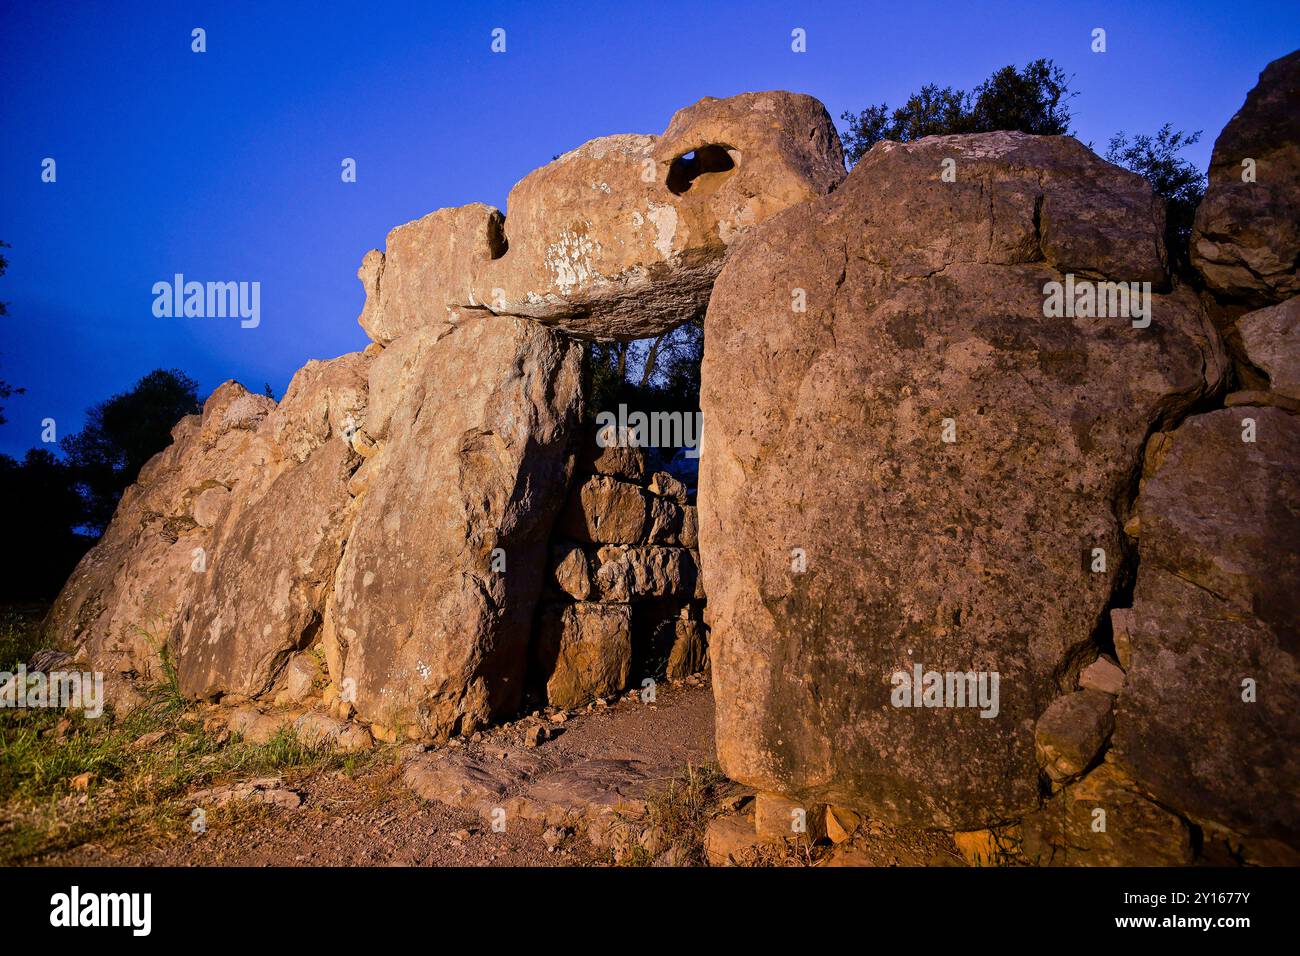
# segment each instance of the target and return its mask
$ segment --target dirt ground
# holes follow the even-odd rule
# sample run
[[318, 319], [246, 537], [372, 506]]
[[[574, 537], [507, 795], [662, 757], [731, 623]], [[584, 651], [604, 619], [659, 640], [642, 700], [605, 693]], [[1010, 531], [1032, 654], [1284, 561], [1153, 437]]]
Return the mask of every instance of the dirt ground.
[[[179, 816], [172, 826], [139, 834], [116, 832], [110, 845], [91, 842], [25, 860], [28, 864], [50, 866], [310, 866], [515, 867], [610, 866], [615, 862], [611, 850], [594, 847], [583, 832], [567, 830], [557, 843], [555, 830], [548, 846], [545, 825], [515, 817], [498, 833], [476, 812], [421, 799], [403, 782], [403, 761], [418, 755], [411, 745], [389, 748], [360, 771], [297, 769], [258, 783], [289, 797], [289, 806], [237, 800], [209, 812], [203, 832], [198, 832], [182, 817], [209, 800], [196, 791], [159, 811]], [[530, 753], [539, 766], [564, 767], [592, 760], [631, 761], [682, 771], [715, 765], [713, 697], [707, 681], [697, 678], [658, 689], [656, 703], [644, 703], [633, 692], [607, 705], [599, 702], [558, 722], [544, 721], [550, 739], [524, 751], [527, 732], [539, 724], [537, 717], [518, 721], [432, 753], [459, 751], [475, 759], [494, 752]], [[865, 821], [850, 844], [801, 849], [766, 847], [751, 861], [758, 865], [903, 866], [963, 865], [950, 836]], [[730, 807], [712, 807], [708, 815], [737, 811], [735, 785], [731, 785]], [[226, 788], [249, 780], [220, 780]], [[80, 800], [95, 801], [94, 790]]]
[[[420, 800], [404, 786], [395, 760], [355, 778], [338, 771], [284, 777], [282, 786], [302, 796], [302, 806], [293, 809], [257, 804], [212, 814], [203, 834], [185, 827], [181, 838], [163, 843], [143, 841], [104, 847], [91, 843], [30, 861], [38, 865], [77, 866], [585, 866], [611, 863], [608, 851], [595, 849], [582, 834], [571, 834], [552, 851], [542, 841], [543, 825], [518, 820], [496, 833], [475, 813]], [[709, 686], [661, 687], [654, 705], [625, 698], [608, 707], [580, 713], [551, 731], [556, 735], [538, 748], [538, 755], [558, 761], [594, 758], [633, 759], [697, 766], [713, 761], [713, 700]], [[493, 740], [513, 743], [522, 733], [522, 726], [500, 728], [478, 743], [490, 745]]]

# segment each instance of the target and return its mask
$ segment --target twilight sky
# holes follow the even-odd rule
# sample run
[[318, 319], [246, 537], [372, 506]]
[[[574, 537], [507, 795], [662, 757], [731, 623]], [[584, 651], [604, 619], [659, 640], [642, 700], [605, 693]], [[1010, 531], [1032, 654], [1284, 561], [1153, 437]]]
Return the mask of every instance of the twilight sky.
[[[1268, 62], [1300, 46], [1300, 3], [1290, 2], [1049, 3], [692, 2], [344, 3], [0, 2], [0, 238], [12, 244], [0, 292], [12, 315], [0, 321], [0, 378], [28, 389], [7, 403], [0, 452], [18, 455], [40, 441], [40, 420], [53, 416], [61, 437], [81, 427], [85, 407], [121, 390], [155, 367], [180, 367], [199, 381], [203, 397], [228, 377], [281, 394], [299, 365], [364, 347], [368, 339], [356, 323], [363, 297], [355, 272], [366, 250], [382, 247], [388, 229], [441, 207], [481, 201], [503, 207], [511, 184], [552, 157], [596, 136], [625, 132], [661, 133], [674, 111], [703, 97], [774, 88], [820, 97], [833, 116], [884, 100], [894, 107], [925, 82], [971, 88], [999, 66], [1050, 56], [1072, 76], [1075, 135], [1101, 152], [1113, 131], [1150, 132], [1166, 121], [1205, 136], [1187, 155], [1204, 169], [1215, 137]], [[261, 282], [261, 324], [245, 330], [236, 319], [156, 318], [151, 288], [179, 271], [189, 279]], [[1107, 29], [1107, 53], [1089, 52], [1094, 27]], [[191, 29], [206, 29], [207, 53], [191, 53]], [[807, 30], [807, 53], [791, 52], [791, 30]], [[341, 182], [340, 162], [356, 159], [357, 183]], [[492, 30], [506, 30], [506, 53], [491, 53]], [[57, 162], [57, 182], [40, 180], [45, 157]]]

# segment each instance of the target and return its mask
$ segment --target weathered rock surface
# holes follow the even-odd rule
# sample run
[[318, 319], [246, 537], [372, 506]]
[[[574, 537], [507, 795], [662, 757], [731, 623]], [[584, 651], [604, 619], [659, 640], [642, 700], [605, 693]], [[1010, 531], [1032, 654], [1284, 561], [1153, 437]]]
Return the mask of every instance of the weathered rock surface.
[[527, 761], [522, 753], [511, 754], [514, 759], [492, 761], [474, 758], [462, 753], [418, 754], [408, 758], [403, 769], [403, 782], [420, 797], [489, 816], [510, 789], [526, 781], [539, 765], [534, 761]]
[[[726, 774], [755, 788], [867, 811], [876, 819], [971, 830], [1022, 814], [1038, 804], [1033, 722], [1066, 685], [1071, 657], [1087, 646], [1116, 588], [1123, 553], [1120, 508], [1149, 432], [1215, 385], [1224, 363], [1220, 344], [1195, 298], [1186, 292], [1153, 296], [1151, 327], [1136, 329], [1128, 317], [1045, 317], [1045, 284], [1071, 273], [1117, 281], [1163, 281], [1163, 209], [1142, 179], [1103, 162], [1073, 139], [997, 133], [876, 145], [832, 196], [790, 210], [754, 231], [733, 251], [714, 289], [707, 318], [702, 403], [709, 434], [700, 474], [700, 544], [718, 711], [719, 758]], [[891, 707], [891, 676], [919, 664], [930, 671], [1000, 675], [998, 715], [982, 718], [978, 707]], [[1094, 573], [1085, 558], [1104, 548], [1107, 570]], [[940, 178], [947, 158], [955, 160], [956, 182]]]
[[745, 864], [753, 859], [761, 843], [756, 831], [753, 813], [730, 815], [712, 818], [707, 825], [704, 839], [706, 858], [710, 866], [719, 867]]
[[754, 824], [759, 841], [767, 843], [779, 843], [790, 839], [815, 841], [825, 836], [826, 807], [822, 805], [804, 805], [778, 794], [761, 792], [756, 795], [754, 805]]
[[652, 497], [649, 501], [647, 542], [656, 544], [679, 545], [685, 521], [684, 507], [666, 498]]
[[379, 470], [358, 502], [355, 520], [336, 578], [333, 614], [344, 679], [355, 680], [358, 715], [411, 736], [441, 737], [471, 730], [519, 705], [534, 607], [547, 566], [548, 537], [568, 480], [581, 410], [581, 348], [532, 323], [488, 316], [468, 318], [444, 329], [422, 328], [396, 341], [375, 363], [409, 376], [409, 384], [394, 402], [386, 394], [371, 405], [366, 424], [385, 445], [371, 461]]
[[[647, 450], [630, 443], [621, 443], [616, 440], [616, 431], [611, 425], [602, 430], [588, 429], [584, 431], [583, 447], [578, 460], [578, 473], [593, 475], [607, 475], [637, 484], [642, 484], [647, 468]], [[605, 433], [602, 446], [601, 432]]]
[[647, 504], [645, 493], [637, 485], [606, 476], [593, 476], [583, 483], [576, 494], [570, 497], [560, 520], [560, 531], [577, 541], [607, 544], [634, 544], [642, 540], [646, 530]]
[[295, 374], [283, 398], [273, 413], [268, 424], [275, 443], [295, 462], [302, 463], [318, 448], [333, 436], [340, 437], [345, 444], [352, 445], [354, 432], [366, 413], [368, 394], [368, 381], [371, 359], [356, 351], [328, 361], [311, 360]]
[[678, 541], [681, 546], [691, 549], [698, 549], [698, 514], [696, 505], [687, 505], [683, 510], [683, 517], [681, 529], [678, 534]]
[[826, 834], [834, 844], [844, 843], [851, 839], [861, 823], [860, 815], [849, 809], [831, 806], [826, 807], [825, 824]]
[[296, 654], [286, 665], [283, 679], [284, 687], [282, 692], [284, 703], [299, 703], [309, 696], [321, 674], [320, 666], [312, 654]]
[[428, 326], [439, 326], [460, 313], [459, 304], [470, 302], [473, 272], [477, 265], [504, 253], [503, 217], [497, 209], [479, 203], [442, 209], [389, 231], [385, 251], [373, 250], [366, 255], [358, 272], [367, 297], [359, 322], [373, 341], [387, 344], [405, 333]]
[[685, 506], [688, 499], [688, 493], [684, 484], [668, 473], [663, 471], [654, 473], [647, 488], [652, 495], [659, 496], [675, 502], [680, 506]]
[[[1141, 518], [1140, 561], [1133, 605], [1131, 664], [1118, 705], [1112, 751], [1154, 797], [1194, 820], [1213, 823], [1246, 836], [1273, 838], [1300, 846], [1300, 675], [1297, 671], [1300, 630], [1300, 420], [1274, 408], [1223, 409], [1187, 419], [1149, 458], [1137, 507]], [[1243, 442], [1243, 417], [1256, 421], [1256, 442]]]
[[596, 590], [599, 601], [621, 603], [659, 597], [676, 597], [689, 601], [695, 594], [697, 571], [691, 552], [683, 548], [655, 546], [629, 546], [607, 545], [597, 551]]
[[1216, 140], [1208, 173], [1209, 186], [1197, 211], [1191, 245], [1192, 263], [1204, 276], [1210, 288], [1225, 297], [1260, 306], [1300, 294], [1300, 113], [1300, 50], [1268, 64], [1243, 105]]
[[308, 746], [328, 746], [349, 753], [367, 750], [373, 746], [373, 739], [369, 731], [355, 722], [347, 721], [317, 712], [312, 712], [303, 715], [294, 722], [293, 729], [295, 734], [301, 742]]
[[318, 630], [351, 517], [349, 478], [361, 460], [352, 448], [353, 432], [366, 407], [368, 359], [358, 352], [326, 362], [311, 361], [296, 373], [282, 400], [261, 428], [274, 454], [254, 462], [245, 481], [236, 486], [224, 514], [213, 526], [213, 544], [202, 569], [193, 575], [194, 596], [174, 625], [171, 636], [181, 690], [199, 698], [229, 693], [256, 696], [269, 689], [291, 654], [309, 644]]
[[1110, 617], [1113, 641], [1120, 666], [1125, 669], [1131, 666], [1132, 630], [1133, 613], [1131, 608], [1113, 608], [1110, 613]]
[[1300, 400], [1300, 327], [1300, 295], [1279, 304], [1249, 313], [1238, 319], [1236, 326], [1247, 360], [1269, 376], [1270, 390], [1291, 399]]
[[271, 399], [250, 393], [235, 382], [226, 382], [208, 397], [201, 416], [184, 417], [172, 430], [173, 443], [144, 465], [136, 483], [126, 491], [113, 519], [99, 543], [82, 559], [57, 599], [46, 622], [49, 633], [61, 646], [72, 647], [103, 671], [137, 673], [147, 678], [158, 675], [158, 656], [174, 624], [191, 603], [200, 572], [192, 570], [204, 562], [215, 542], [213, 528], [228, 507], [232, 491], [257, 482], [278, 454], [261, 426], [276, 405]]
[[450, 752], [408, 756], [403, 769], [403, 782], [422, 798], [469, 810], [485, 818], [505, 821], [526, 820], [548, 825], [579, 828], [598, 846], [609, 846], [621, 832], [627, 830], [627, 821], [644, 816], [647, 799], [671, 784], [677, 768], [658, 766], [634, 759], [599, 758], [569, 762], [557, 767], [527, 751], [508, 751], [493, 758]]
[[282, 777], [257, 778], [247, 782], [229, 786], [202, 789], [188, 795], [186, 802], [194, 806], [206, 808], [221, 807], [234, 802], [250, 802], [261, 803], [285, 809], [298, 809], [302, 803], [302, 796], [297, 792], [284, 787]]
[[359, 460], [340, 435], [296, 466], [282, 472], [258, 499], [233, 510], [218, 529], [217, 547], [203, 572], [196, 575], [196, 592], [191, 604], [176, 626], [177, 672], [182, 690], [188, 695], [207, 698], [230, 692], [254, 697], [268, 690], [291, 654], [311, 643], [324, 613], [325, 599], [343, 548], [351, 511], [347, 480]]
[[1055, 782], [1066, 781], [1081, 774], [1097, 757], [1114, 728], [1113, 699], [1110, 695], [1091, 689], [1085, 689], [1059, 697], [1053, 701], [1038, 720], [1035, 731], [1035, 742], [1038, 762]]
[[359, 273], [368, 297], [360, 322], [376, 340], [386, 342], [417, 326], [442, 323], [450, 313], [472, 308], [535, 319], [582, 337], [633, 339], [661, 333], [701, 312], [727, 246], [747, 229], [794, 204], [827, 193], [845, 176], [838, 134], [822, 104], [810, 97], [782, 92], [749, 93], [723, 100], [708, 98], [676, 114], [663, 136], [619, 135], [594, 139], [528, 175], [511, 190], [504, 228], [498, 211], [479, 205], [439, 211], [390, 233], [388, 251], [368, 253]]
[[283, 730], [291, 726], [298, 715], [288, 712], [277, 714], [263, 714], [256, 706], [245, 704], [234, 709], [230, 714], [228, 720], [228, 729], [252, 744], [265, 744], [277, 736]]
[[1193, 860], [1190, 833], [1181, 819], [1144, 796], [1128, 777], [1108, 760], [1081, 780], [1058, 793], [1041, 810], [1027, 816], [1022, 823], [1022, 852], [1030, 863], [1045, 866], [1130, 866], [1187, 865]]
[[1118, 695], [1122, 690], [1125, 678], [1124, 672], [1118, 665], [1115, 660], [1107, 655], [1103, 655], [1082, 670], [1079, 677], [1080, 688], [1101, 692], [1113, 696]]
[[629, 817], [638, 817], [644, 814], [647, 802], [656, 792], [668, 788], [677, 768], [654, 766], [638, 760], [594, 759], [576, 763], [539, 777], [527, 790], [508, 799], [503, 805], [509, 815], [550, 825], [585, 825], [596, 829], [595, 842], [601, 842], [599, 828], [614, 813]]
[[546, 685], [547, 701], [552, 706], [567, 710], [620, 691], [627, 685], [632, 656], [631, 631], [632, 610], [629, 606], [580, 602], [575, 604], [546, 606], [540, 616], [537, 639], [540, 672], [547, 675]]
[[582, 548], [572, 543], [562, 542], [551, 546], [551, 555], [552, 577], [555, 585], [563, 592], [576, 600], [584, 600], [591, 594], [592, 588], [588, 561]]
[[670, 680], [684, 678], [704, 668], [706, 660], [706, 644], [702, 622], [697, 617], [693, 608], [689, 605], [682, 608], [674, 624], [674, 639], [667, 662], [665, 676]]

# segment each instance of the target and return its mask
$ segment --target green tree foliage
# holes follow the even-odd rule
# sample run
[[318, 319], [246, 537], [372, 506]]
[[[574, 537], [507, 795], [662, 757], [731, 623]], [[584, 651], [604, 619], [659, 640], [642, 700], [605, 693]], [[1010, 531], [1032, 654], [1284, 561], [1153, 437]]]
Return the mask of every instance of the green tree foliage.
[[1111, 138], [1106, 155], [1107, 160], [1143, 176], [1151, 185], [1155, 193], [1167, 200], [1166, 231], [1165, 238], [1174, 269], [1185, 274], [1190, 273], [1189, 252], [1191, 232], [1196, 209], [1204, 195], [1207, 183], [1206, 175], [1178, 153], [1200, 141], [1201, 131], [1190, 133], [1173, 130], [1172, 125], [1167, 123], [1153, 135], [1139, 134], [1130, 139], [1121, 131]]
[[848, 125], [843, 137], [847, 161], [855, 164], [875, 143], [883, 139], [906, 142], [933, 135], [989, 132], [999, 130], [1012, 130], [1041, 135], [1067, 134], [1071, 120], [1069, 79], [1050, 59], [1037, 59], [1018, 71], [1014, 65], [1003, 66], [971, 92], [929, 84], [910, 96], [903, 106], [891, 111], [886, 103], [869, 107], [857, 114], [847, 111], [840, 116]]
[[699, 409], [700, 367], [703, 354], [703, 317], [697, 317], [655, 338], [619, 343], [592, 342], [588, 352], [590, 383], [587, 415], [592, 420], [599, 411], [616, 411], [619, 404], [626, 405], [629, 412], [678, 411], [691, 414]]
[[62, 441], [62, 448], [77, 476], [86, 504], [86, 526], [99, 533], [106, 527], [122, 494], [136, 479], [142, 466], [171, 442], [170, 431], [183, 416], [200, 412], [196, 382], [180, 371], [157, 369], [144, 376], [131, 389], [89, 408], [85, 428]]

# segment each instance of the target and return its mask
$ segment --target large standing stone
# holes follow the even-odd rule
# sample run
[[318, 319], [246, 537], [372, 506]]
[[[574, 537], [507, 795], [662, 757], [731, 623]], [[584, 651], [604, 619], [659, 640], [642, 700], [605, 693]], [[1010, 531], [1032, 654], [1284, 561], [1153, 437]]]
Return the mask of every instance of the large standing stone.
[[104, 536], [83, 558], [56, 600], [46, 624], [49, 634], [59, 646], [74, 647], [98, 668], [110, 673], [132, 672], [148, 678], [160, 676], [159, 657], [173, 626], [192, 601], [202, 566], [213, 551], [214, 526], [228, 508], [232, 494], [260, 481], [279, 454], [261, 426], [276, 405], [270, 398], [249, 393], [236, 382], [226, 382], [205, 401], [202, 415], [183, 418], [172, 430], [173, 443], [145, 463], [135, 484], [127, 489]]
[[196, 598], [177, 626], [177, 668], [181, 689], [190, 696], [209, 697], [225, 693], [256, 696], [268, 690], [293, 652], [307, 646], [316, 635], [322, 619], [326, 596], [342, 551], [350, 515], [347, 479], [359, 461], [340, 435], [301, 464], [282, 473], [259, 499], [232, 512], [232, 520], [220, 527], [218, 545], [198, 579]]
[[[745, 237], [718, 278], [707, 316], [702, 402], [709, 435], [700, 475], [699, 533], [717, 706], [718, 753], [726, 774], [753, 787], [865, 811], [878, 819], [970, 830], [1015, 817], [1039, 803], [1033, 725], [1053, 697], [1072, 686], [1072, 668], [1105, 615], [1124, 560], [1118, 503], [1125, 499], [1149, 430], [1200, 397], [1222, 372], [1222, 350], [1195, 297], [1186, 292], [1153, 296], [1151, 326], [1138, 329], [1128, 317], [1046, 317], [1046, 284], [1065, 277], [1162, 282], [1163, 210], [1142, 178], [1109, 165], [1073, 139], [994, 133], [877, 144], [833, 195], [788, 211]], [[892, 679], [919, 664], [927, 671], [999, 675], [999, 707], [893, 707]]]
[[1211, 289], [1227, 297], [1258, 305], [1277, 301], [1300, 294], [1300, 114], [1300, 50], [1268, 64], [1244, 104], [1220, 134], [1212, 152], [1207, 193], [1197, 210], [1191, 246], [1193, 264], [1201, 271]]
[[[1149, 460], [1138, 505], [1141, 522], [1140, 563], [1134, 596], [1130, 669], [1118, 703], [1113, 750], [1143, 786], [1163, 802], [1190, 817], [1249, 836], [1273, 838], [1300, 847], [1300, 587], [1300, 418], [1275, 408], [1233, 408], [1192, 417], [1167, 436]], [[1247, 417], [1255, 422], [1255, 442], [1242, 441]]]
[[214, 526], [214, 543], [201, 571], [194, 572], [195, 597], [174, 627], [173, 644], [177, 649], [176, 669], [183, 692], [206, 698], [226, 693], [256, 696], [269, 689], [292, 653], [305, 647], [317, 634], [351, 519], [349, 478], [361, 460], [352, 450], [351, 432], [366, 406], [368, 360], [358, 352], [325, 362], [311, 361], [296, 373], [280, 404], [262, 427], [274, 441], [276, 456], [235, 490], [225, 516]]
[[394, 342], [376, 362], [374, 372], [408, 375], [408, 386], [398, 397], [372, 400], [364, 428], [384, 437], [381, 451], [367, 463], [378, 467], [358, 505], [355, 520], [337, 575], [332, 627], [342, 659], [342, 679], [355, 681], [357, 711], [363, 718], [412, 736], [440, 737], [477, 727], [519, 705], [534, 606], [547, 566], [547, 538], [567, 485], [581, 410], [581, 347], [531, 322], [490, 316], [467, 318], [456, 326], [422, 328]]

